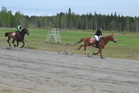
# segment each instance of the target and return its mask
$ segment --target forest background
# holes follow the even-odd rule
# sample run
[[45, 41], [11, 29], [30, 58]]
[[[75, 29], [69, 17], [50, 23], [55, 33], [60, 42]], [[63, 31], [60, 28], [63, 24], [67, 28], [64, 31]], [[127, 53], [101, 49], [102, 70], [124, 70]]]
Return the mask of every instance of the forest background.
[[87, 14], [77, 14], [71, 11], [70, 7], [68, 11], [69, 12], [64, 13], [64, 12], [57, 13], [56, 15], [50, 16], [45, 15], [41, 16], [30, 16], [22, 14], [20, 11], [18, 11], [14, 14], [12, 14], [12, 11], [9, 11], [5, 8], [7, 7], [2, 7], [2, 9], [0, 12], [0, 27], [8, 27], [13, 28], [17, 27], [17, 25], [21, 22], [23, 22], [24, 26], [24, 27], [35, 28], [49, 29], [50, 28], [68, 29], [70, 30], [71, 29], [89, 30], [96, 30], [100, 27], [101, 27], [106, 31], [114, 31], [126, 33], [127, 32], [135, 33], [139, 33], [139, 17], [136, 17], [117, 15], [116, 12], [114, 14], [108, 15], [97, 14], [95, 11], [94, 14], [89, 13]]

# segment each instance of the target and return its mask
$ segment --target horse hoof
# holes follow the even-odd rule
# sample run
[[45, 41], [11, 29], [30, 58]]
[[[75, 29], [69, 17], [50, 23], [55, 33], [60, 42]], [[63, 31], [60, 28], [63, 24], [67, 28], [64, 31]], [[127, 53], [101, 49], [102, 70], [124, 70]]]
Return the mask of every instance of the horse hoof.
[[106, 59], [103, 57], [101, 57], [101, 59]]
[[12, 49], [10, 48], [12, 47], [7, 47], [8, 50]]
[[96, 53], [92, 53], [95, 55], [96, 55]]
[[92, 56], [88, 54], [87, 57], [92, 57]]

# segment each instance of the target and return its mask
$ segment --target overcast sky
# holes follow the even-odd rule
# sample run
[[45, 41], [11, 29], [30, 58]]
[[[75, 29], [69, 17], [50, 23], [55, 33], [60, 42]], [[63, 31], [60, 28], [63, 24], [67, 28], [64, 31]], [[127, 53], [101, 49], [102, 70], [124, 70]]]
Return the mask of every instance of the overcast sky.
[[130, 16], [135, 16], [139, 17], [139, 0], [0, 0], [0, 10], [1, 10], [3, 6], [7, 8], [8, 11], [12, 11], [13, 14], [18, 11], [19, 11], [25, 15], [30, 15], [28, 16], [35, 15], [39, 16], [46, 15], [56, 15], [57, 13], [64, 12], [68, 12], [68, 9], [71, 8], [71, 11], [75, 13], [76, 14], [85, 14], [90, 13], [94, 14], [94, 11], [96, 11], [96, 13], [104, 14], [107, 15], [113, 13], [113, 15], [116, 11], [117, 15]]

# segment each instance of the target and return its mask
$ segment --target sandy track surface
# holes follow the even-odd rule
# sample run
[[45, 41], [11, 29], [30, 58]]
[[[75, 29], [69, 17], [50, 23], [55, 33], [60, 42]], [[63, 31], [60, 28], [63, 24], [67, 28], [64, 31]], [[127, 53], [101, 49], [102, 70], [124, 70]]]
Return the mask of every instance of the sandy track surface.
[[102, 59], [101, 60], [99, 56], [88, 57], [85, 55], [77, 55], [75, 54], [71, 56], [69, 55], [59, 54], [55, 52], [51, 52], [38, 50], [28, 49], [13, 48], [9, 50], [3, 47], [0, 47], [0, 93], [139, 93], [139, 61], [137, 60], [132, 60], [120, 59], [110, 58]]

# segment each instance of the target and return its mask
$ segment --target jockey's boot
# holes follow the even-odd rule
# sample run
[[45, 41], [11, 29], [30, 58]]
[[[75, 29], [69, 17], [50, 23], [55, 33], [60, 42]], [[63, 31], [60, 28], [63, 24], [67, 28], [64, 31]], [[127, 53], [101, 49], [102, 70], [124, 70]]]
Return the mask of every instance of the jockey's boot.
[[15, 37], [17, 40], [19, 37], [19, 32], [17, 30]]
[[96, 41], [95, 43], [95, 47], [98, 48], [98, 42], [100, 41]]

